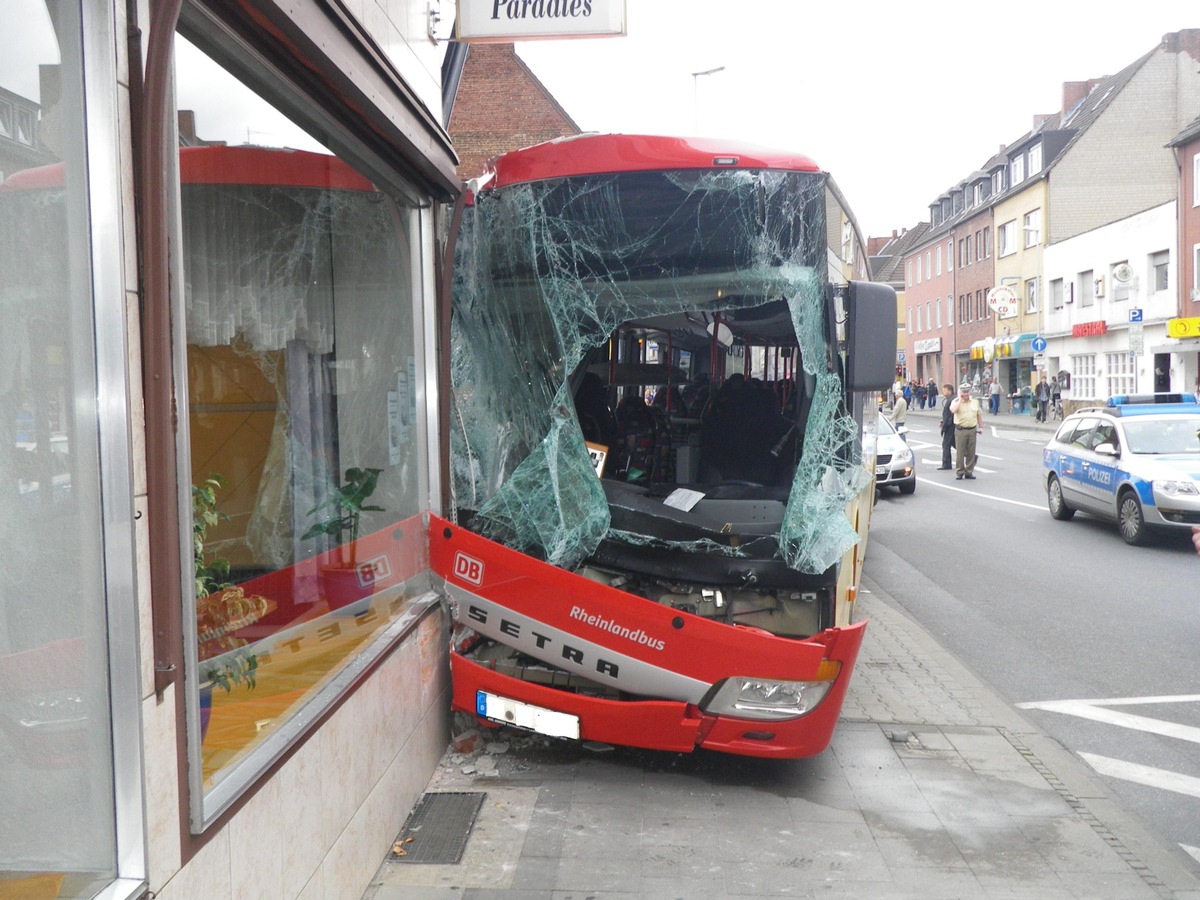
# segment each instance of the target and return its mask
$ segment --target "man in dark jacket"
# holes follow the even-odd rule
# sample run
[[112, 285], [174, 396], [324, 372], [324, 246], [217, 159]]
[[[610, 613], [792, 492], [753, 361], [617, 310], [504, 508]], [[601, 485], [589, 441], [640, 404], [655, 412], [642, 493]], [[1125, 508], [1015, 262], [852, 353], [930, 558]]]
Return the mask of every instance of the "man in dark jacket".
[[942, 388], [941, 421], [940, 427], [942, 439], [942, 463], [939, 470], [949, 470], [953, 468], [951, 456], [951, 449], [954, 445], [955, 440], [954, 419], [953, 414], [950, 410], [950, 403], [955, 391], [951, 384], [943, 384]]

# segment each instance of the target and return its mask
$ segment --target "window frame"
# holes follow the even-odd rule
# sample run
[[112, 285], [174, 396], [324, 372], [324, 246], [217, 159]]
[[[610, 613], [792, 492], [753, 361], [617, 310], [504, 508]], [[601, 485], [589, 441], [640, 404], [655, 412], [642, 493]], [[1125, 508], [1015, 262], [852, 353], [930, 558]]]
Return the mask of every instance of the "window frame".
[[[249, 43], [216, 18], [210, 9], [185, 1], [177, 30], [253, 91], [266, 90], [264, 98], [301, 128], [321, 137], [338, 157], [375, 182], [380, 190], [408, 199], [416, 208], [412, 241], [421, 268], [413, 271], [412, 330], [415, 370], [419, 383], [410, 387], [418, 399], [414, 443], [419, 452], [417, 493], [425, 510], [437, 512], [442, 483], [438, 468], [437, 416], [440, 402], [434, 353], [438, 324], [422, 299], [436, 296], [436, 209], [442, 184], [436, 178], [439, 161], [431, 161], [429, 171], [401, 173], [364, 141], [362, 133], [350, 131], [332, 112], [315, 102], [302, 85], [274, 65], [263, 48]], [[178, 683], [180, 736], [188, 762], [187, 771], [180, 773], [180, 790], [186, 792], [188, 816], [181, 824], [187, 856], [221, 827], [228, 816], [269, 779], [274, 767], [317, 732], [326, 718], [352, 695], [353, 691], [441, 601], [431, 592], [408, 602], [319, 689], [310, 695], [302, 712], [287, 719], [206, 791], [200, 764], [198, 688], [196, 667], [188, 665]], [[195, 625], [192, 577], [191, 505], [187, 427], [181, 427], [174, 450], [178, 474], [174, 481], [179, 525], [180, 585], [176, 588], [183, 600], [184, 635], [194, 637]], [[173, 320], [171, 340], [176, 408], [187, 409], [186, 338], [181, 296], [177, 286], [166, 300]], [[171, 268], [182, 271], [178, 153], [167, 153], [169, 218], [173, 232]], [[190, 651], [182, 644], [179, 659], [188, 659]], [[174, 116], [174, 91], [169, 102]]]
[[1041, 239], [1041, 209], [1037, 208], [1024, 214], [1023, 219], [1023, 247], [1027, 249], [1040, 245]]
[[1016, 238], [1016, 218], [997, 226], [997, 251], [1000, 258], [1011, 255], [1017, 252], [1018, 248]]

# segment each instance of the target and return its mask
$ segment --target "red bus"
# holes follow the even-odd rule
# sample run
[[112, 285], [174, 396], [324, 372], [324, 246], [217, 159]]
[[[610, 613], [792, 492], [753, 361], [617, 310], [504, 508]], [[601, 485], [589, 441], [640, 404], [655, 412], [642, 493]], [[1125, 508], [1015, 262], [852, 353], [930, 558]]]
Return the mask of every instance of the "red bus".
[[852, 218], [828, 175], [805, 156], [722, 141], [623, 135], [584, 135], [501, 155], [475, 183], [456, 243], [451, 327], [451, 510], [430, 529], [432, 568], [444, 577], [456, 630], [451, 656], [454, 708], [490, 724], [505, 723], [553, 736], [673, 751], [712, 750], [779, 759], [819, 754], [830, 742], [866, 625], [853, 615], [873, 494], [875, 399], [894, 379], [896, 303], [891, 287], [845, 278], [844, 265], [864, 256]]

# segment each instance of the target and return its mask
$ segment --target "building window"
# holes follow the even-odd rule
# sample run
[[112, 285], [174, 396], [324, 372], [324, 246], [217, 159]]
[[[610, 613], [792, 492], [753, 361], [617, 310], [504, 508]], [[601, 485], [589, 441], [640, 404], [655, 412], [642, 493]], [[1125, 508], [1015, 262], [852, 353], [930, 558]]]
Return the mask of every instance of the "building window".
[[1192, 284], [1191, 297], [1194, 302], [1200, 302], [1200, 244], [1195, 244], [1193, 249]]
[[1041, 210], [1037, 209], [1025, 214], [1023, 227], [1024, 237], [1024, 246], [1027, 248], [1035, 247], [1040, 243], [1041, 231]]
[[943, 326], [943, 300], [939, 297], [936, 303], [936, 327], [940, 330]]
[[1025, 281], [1026, 313], [1036, 313], [1038, 310], [1038, 278], [1033, 278]]
[[923, 281], [923, 273], [922, 260], [920, 254], [918, 253], [915, 259], [916, 278], [916, 282], [919, 286]]
[[0, 138], [5, 138], [12, 139], [15, 125], [14, 120], [14, 111], [11, 102], [0, 98]]
[[1193, 187], [1193, 207], [1200, 207], [1200, 150], [1193, 155], [1193, 171], [1192, 175]]
[[925, 254], [925, 272], [927, 281], [933, 277], [932, 258], [932, 253], [928, 249]]
[[1030, 147], [1028, 155], [1029, 159], [1029, 163], [1028, 167], [1030, 177], [1041, 171], [1042, 165], [1042, 146], [1040, 143]]
[[1107, 383], [1106, 396], [1134, 393], [1134, 379], [1135, 359], [1127, 352], [1105, 353], [1106, 379]]
[[1125, 260], [1110, 266], [1109, 273], [1112, 285], [1112, 300], [1117, 301], [1129, 300], [1133, 282], [1133, 270]]
[[959, 258], [958, 263], [961, 270], [967, 263], [967, 254], [966, 239], [959, 239]]
[[940, 243], [935, 249], [934, 253], [935, 257], [935, 265], [936, 275], [940, 276], [942, 273], [942, 253], [943, 251]]
[[947, 271], [953, 271], [953, 239], [947, 241], [946, 248], [946, 257]]
[[[125, 328], [96, 324], [124, 322], [127, 310], [121, 267], [117, 117], [112, 33], [104, 25], [111, 4], [94, 0], [7, 0], [0, 15], [0, 92], [7, 95], [0, 121], [8, 139], [24, 144], [18, 154], [0, 154], [7, 180], [0, 194], [0, 282], [3, 296], [5, 353], [0, 354], [0, 471], [0, 569], [4, 581], [0, 607], [0, 757], [0, 894], [11, 896], [129, 897], [145, 870], [140, 715], [133, 515]], [[39, 108], [55, 128], [43, 130], [33, 111]]]
[[913, 287], [913, 262], [911, 259], [906, 262], [906, 283], [908, 287]]
[[983, 230], [984, 248], [984, 258], [991, 258], [992, 243], [990, 227]]
[[1024, 155], [1019, 155], [1011, 161], [1011, 184], [1015, 186], [1019, 184], [1024, 180], [1025, 176]]
[[912, 307], [908, 307], [906, 311], [906, 330], [909, 335], [914, 334], [913, 319], [913, 312]]
[[[187, 598], [189, 712], [211, 690], [211, 715], [196, 722], [190, 747], [193, 830], [203, 829], [220, 808], [217, 800], [252, 782], [302, 725], [337, 697], [348, 664], [368, 653], [409, 602], [428, 587], [417, 549], [423, 508], [424, 424], [417, 411], [425, 367], [418, 337], [423, 243], [430, 200], [408, 184], [368, 178], [182, 37], [176, 38], [177, 108], [194, 112], [197, 138], [230, 145], [180, 148], [181, 292], [173, 299], [186, 334], [187, 379], [183, 387], [191, 442], [179, 468], [193, 484], [193, 517], [214, 507], [219, 520], [205, 529], [193, 596]], [[255, 146], [241, 146], [247, 133], [255, 134]], [[193, 535], [181, 535], [190, 558]]]
[[997, 239], [999, 256], [1003, 257], [1017, 251], [1016, 230], [1016, 221], [1013, 220], [1002, 224], [998, 228], [998, 235]]
[[1054, 279], [1049, 284], [1052, 309], [1061, 309], [1064, 305], [1063, 279]]
[[1092, 270], [1087, 270], [1078, 274], [1075, 293], [1081, 307], [1089, 307], [1093, 306], [1095, 302], [1096, 292], [1095, 282]]
[[1071, 355], [1071, 394], [1072, 400], [1079, 399], [1086, 400], [1097, 399], [1096, 386], [1096, 354]]
[[1164, 250], [1152, 254], [1150, 260], [1151, 273], [1153, 281], [1153, 293], [1167, 291], [1169, 282], [1169, 251]]

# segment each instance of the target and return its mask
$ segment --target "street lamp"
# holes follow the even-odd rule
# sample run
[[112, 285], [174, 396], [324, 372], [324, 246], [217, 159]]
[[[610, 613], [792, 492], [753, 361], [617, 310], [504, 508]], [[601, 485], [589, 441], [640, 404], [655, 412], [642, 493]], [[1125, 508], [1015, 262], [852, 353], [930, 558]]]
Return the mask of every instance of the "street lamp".
[[706, 70], [691, 73], [694, 81], [694, 134], [698, 134], [699, 130], [698, 125], [698, 80], [700, 76], [706, 76], [725, 70], [724, 65]]

